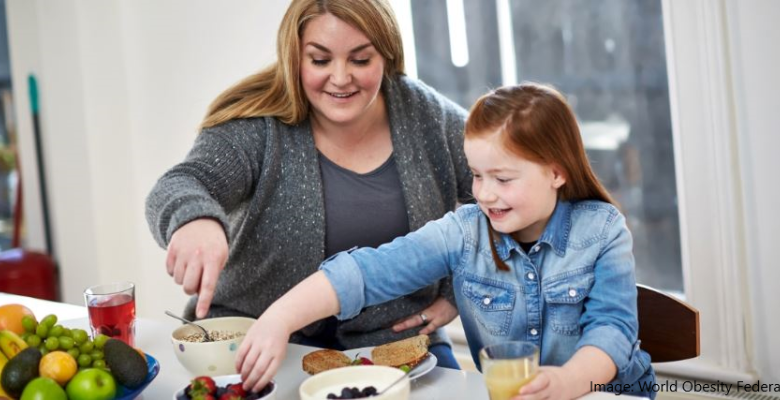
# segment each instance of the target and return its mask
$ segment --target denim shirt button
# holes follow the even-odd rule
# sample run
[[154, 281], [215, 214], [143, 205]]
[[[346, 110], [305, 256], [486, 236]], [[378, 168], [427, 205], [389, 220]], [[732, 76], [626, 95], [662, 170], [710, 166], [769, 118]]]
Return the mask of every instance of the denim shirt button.
[[492, 300], [488, 297], [485, 297], [483, 300], [483, 304], [486, 305], [490, 305], [491, 301]]
[[577, 291], [574, 289], [570, 289], [568, 293], [570, 297], [575, 297], [577, 295]]
[[539, 251], [540, 250], [540, 246], [539, 245], [535, 245], [531, 250], [533, 253], [534, 251], [534, 253]]
[[534, 280], [535, 278], [535, 274], [532, 272], [530, 272], [527, 274], [527, 278], [530, 280]]
[[532, 336], [536, 336], [538, 333], [538, 331], [537, 330], [532, 328], [530, 331], [530, 333]]

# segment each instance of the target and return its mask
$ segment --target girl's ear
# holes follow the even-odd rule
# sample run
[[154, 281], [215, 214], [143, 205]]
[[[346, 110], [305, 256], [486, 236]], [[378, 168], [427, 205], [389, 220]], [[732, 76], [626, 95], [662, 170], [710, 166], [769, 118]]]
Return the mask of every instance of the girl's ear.
[[566, 183], [567, 179], [563, 169], [557, 164], [551, 164], [551, 171], [553, 179], [552, 183], [553, 189], [558, 189]]

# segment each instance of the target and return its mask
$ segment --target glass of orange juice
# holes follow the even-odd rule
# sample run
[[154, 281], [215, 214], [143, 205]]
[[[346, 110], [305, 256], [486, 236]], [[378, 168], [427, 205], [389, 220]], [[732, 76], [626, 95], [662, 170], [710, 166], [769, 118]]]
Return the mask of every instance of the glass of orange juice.
[[487, 346], [480, 350], [479, 355], [482, 370], [491, 400], [507, 400], [517, 395], [520, 388], [534, 378], [539, 368], [539, 348], [532, 343], [521, 341], [510, 341]]

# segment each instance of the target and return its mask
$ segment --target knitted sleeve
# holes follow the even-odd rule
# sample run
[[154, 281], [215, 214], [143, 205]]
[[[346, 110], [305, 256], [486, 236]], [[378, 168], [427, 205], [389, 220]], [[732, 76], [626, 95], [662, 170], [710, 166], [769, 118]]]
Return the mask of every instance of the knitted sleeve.
[[230, 242], [231, 240], [227, 215], [250, 196], [262, 165], [263, 135], [259, 132], [261, 124], [258, 119], [245, 119], [231, 121], [202, 131], [184, 161], [167, 171], [157, 182], [146, 199], [146, 218], [155, 240], [163, 248], [167, 247], [173, 233], [181, 226], [196, 219], [205, 218], [213, 218], [221, 223]]

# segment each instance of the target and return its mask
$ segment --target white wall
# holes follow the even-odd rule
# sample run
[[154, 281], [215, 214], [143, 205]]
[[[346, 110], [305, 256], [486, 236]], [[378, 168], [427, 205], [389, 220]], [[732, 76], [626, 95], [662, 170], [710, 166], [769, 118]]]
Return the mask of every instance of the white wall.
[[780, 224], [780, 210], [777, 206], [777, 201], [780, 197], [780, 159], [777, 154], [780, 149], [780, 47], [780, 2], [772, 0], [739, 0], [728, 4], [730, 46], [734, 83], [737, 118], [738, 141], [743, 189], [743, 200], [746, 212], [746, 232], [749, 290], [753, 323], [752, 332], [755, 365], [761, 378], [773, 383], [780, 382], [780, 341], [776, 339], [780, 329], [780, 318], [778, 294], [780, 249], [778, 245], [778, 228]]
[[207, 105], [222, 89], [274, 60], [276, 31], [287, 1], [233, 0], [229, 1], [153, 0], [114, 1], [96, 0], [12, 0], [7, 3], [13, 76], [25, 186], [29, 248], [42, 248], [38, 191], [26, 78], [32, 71], [38, 76], [50, 207], [53, 223], [56, 258], [62, 271], [63, 301], [82, 305], [85, 286], [119, 279], [137, 282], [138, 314], [150, 318], [161, 318], [163, 308], [180, 312], [187, 297], [164, 272], [165, 252], [153, 242], [144, 218], [144, 199], [156, 179], [168, 168], [182, 159], [191, 145]]
[[[227, 86], [273, 60], [275, 32], [288, 0], [251, 0], [208, 1], [178, 0], [7, 0], [12, 65], [26, 195], [25, 209], [35, 211], [39, 204], [26, 82], [29, 71], [38, 74], [42, 103], [42, 119], [57, 257], [63, 272], [64, 301], [80, 305], [85, 285], [127, 278], [138, 283], [138, 313], [145, 318], [162, 318], [161, 309], [180, 310], [186, 297], [164, 271], [164, 253], [152, 240], [143, 215], [144, 198], [159, 175], [184, 156], [195, 136], [197, 126], [209, 101]], [[745, 210], [750, 312], [754, 323], [748, 327], [754, 361], [762, 380], [780, 382], [780, 343], [772, 338], [780, 329], [774, 285], [780, 280], [776, 262], [780, 257], [775, 231], [780, 224], [780, 211], [772, 204], [780, 195], [777, 183], [780, 115], [777, 94], [780, 90], [780, 39], [776, 22], [780, 19], [780, 2], [773, 0], [740, 0], [727, 3], [729, 75], [733, 78], [739, 169]], [[43, 248], [39, 212], [28, 212], [29, 244], [35, 248]]]

